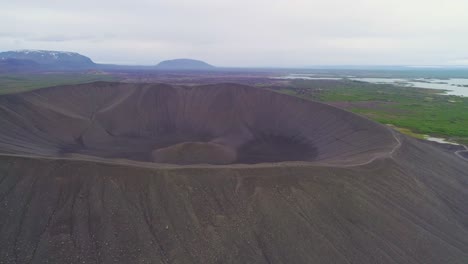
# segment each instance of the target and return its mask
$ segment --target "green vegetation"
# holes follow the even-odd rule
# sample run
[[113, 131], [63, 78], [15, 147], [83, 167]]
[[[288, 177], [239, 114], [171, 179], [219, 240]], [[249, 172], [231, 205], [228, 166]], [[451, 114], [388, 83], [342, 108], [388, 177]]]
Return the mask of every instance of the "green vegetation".
[[49, 74], [14, 74], [0, 75], [0, 94], [6, 94], [17, 93], [47, 87], [59, 85], [72, 84], [85, 83], [97, 81], [113, 81], [117, 80], [116, 77], [110, 75], [95, 73], [53, 73]]
[[423, 134], [447, 138], [464, 144], [468, 143], [468, 98], [465, 97], [442, 95], [436, 90], [394, 86], [390, 85], [372, 84], [346, 80], [342, 81], [292, 80], [292, 86], [280, 91], [281, 92], [309, 99], [317, 100], [337, 105], [351, 111], [368, 117], [383, 124], [390, 124], [400, 128], [401, 132], [417, 137]]

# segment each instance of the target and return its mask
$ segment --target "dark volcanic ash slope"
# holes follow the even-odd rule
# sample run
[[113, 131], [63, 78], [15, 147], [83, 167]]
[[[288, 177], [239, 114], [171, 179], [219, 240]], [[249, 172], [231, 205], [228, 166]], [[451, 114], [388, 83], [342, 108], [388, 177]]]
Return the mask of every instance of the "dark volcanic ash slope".
[[[34, 92], [0, 97], [0, 170], [0, 259], [2, 263], [353, 263], [468, 263], [468, 232], [467, 183], [468, 162], [429, 145], [393, 133], [385, 127], [336, 108], [245, 86], [221, 85], [188, 88], [163, 85], [95, 83], [86, 85], [50, 88]], [[203, 163], [226, 164], [221, 166]]]

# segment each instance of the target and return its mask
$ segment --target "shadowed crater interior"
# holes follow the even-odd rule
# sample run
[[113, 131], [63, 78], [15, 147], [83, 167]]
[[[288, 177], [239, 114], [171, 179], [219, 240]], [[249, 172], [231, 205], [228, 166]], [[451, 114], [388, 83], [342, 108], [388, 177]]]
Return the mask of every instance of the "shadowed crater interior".
[[366, 161], [374, 156], [387, 152], [395, 145], [395, 140], [387, 128], [345, 111], [320, 103], [312, 102], [262, 89], [232, 84], [223, 84], [193, 87], [177, 87], [161, 84], [131, 84], [98, 82], [88, 84], [48, 88], [26, 93], [0, 97], [0, 118], [2, 123], [0, 134], [0, 151], [9, 153], [56, 156], [84, 155], [88, 157], [115, 158], [149, 162], [175, 164], [247, 164], [294, 161], [322, 162], [343, 164]]

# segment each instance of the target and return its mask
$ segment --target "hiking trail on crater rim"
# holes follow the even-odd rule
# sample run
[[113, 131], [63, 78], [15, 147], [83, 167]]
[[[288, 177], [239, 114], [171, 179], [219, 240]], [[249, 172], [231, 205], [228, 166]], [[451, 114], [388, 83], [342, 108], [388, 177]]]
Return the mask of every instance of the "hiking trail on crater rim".
[[468, 162], [435, 146], [410, 138], [365, 118], [331, 106], [257, 88], [234, 84], [191, 86], [97, 82], [87, 84], [52, 87], [24, 93], [0, 96], [0, 253], [0, 263], [328, 263], [468, 263]]

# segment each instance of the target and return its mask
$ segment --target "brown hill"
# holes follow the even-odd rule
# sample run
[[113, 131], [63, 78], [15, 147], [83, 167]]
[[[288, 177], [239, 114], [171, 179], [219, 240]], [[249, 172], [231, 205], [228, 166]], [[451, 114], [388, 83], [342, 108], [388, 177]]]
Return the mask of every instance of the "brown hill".
[[226, 84], [197, 87], [176, 87], [160, 84], [93, 83], [82, 85], [47, 88], [39, 91], [0, 97], [0, 221], [0, 260], [4, 263], [331, 263], [465, 263], [468, 259], [468, 190], [468, 163], [455, 155], [424, 143], [407, 138], [373, 122], [337, 108], [246, 86]]

